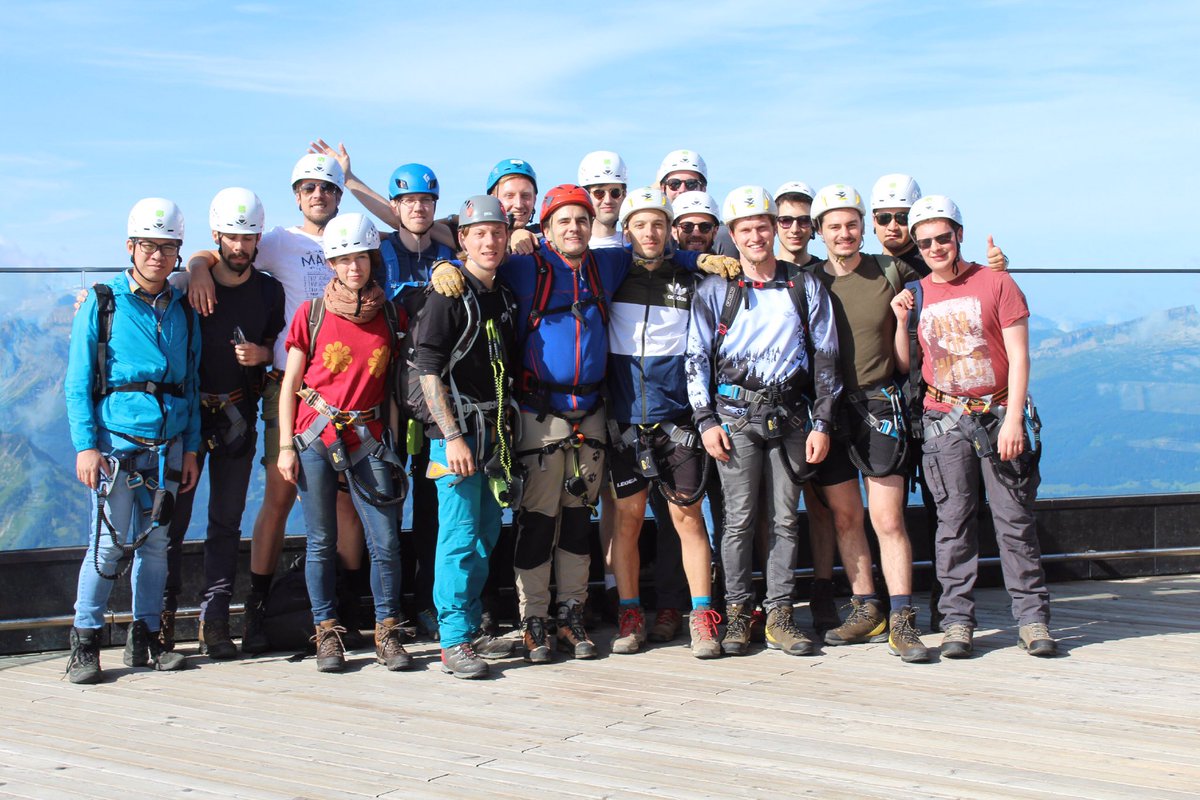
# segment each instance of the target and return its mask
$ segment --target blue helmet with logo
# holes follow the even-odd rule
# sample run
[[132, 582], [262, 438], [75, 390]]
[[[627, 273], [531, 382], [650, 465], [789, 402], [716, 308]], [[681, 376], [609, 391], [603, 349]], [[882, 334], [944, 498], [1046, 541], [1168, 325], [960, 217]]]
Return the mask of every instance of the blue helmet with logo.
[[528, 162], [518, 159], [504, 159], [496, 164], [489, 175], [486, 192], [490, 194], [502, 179], [509, 176], [522, 176], [528, 178], [533, 184], [535, 192], [537, 192], [537, 181], [535, 172]]
[[438, 181], [433, 171], [427, 166], [416, 163], [409, 163], [396, 168], [392, 174], [389, 183], [390, 190], [389, 197], [393, 199], [410, 194], [430, 194], [438, 199], [440, 193]]

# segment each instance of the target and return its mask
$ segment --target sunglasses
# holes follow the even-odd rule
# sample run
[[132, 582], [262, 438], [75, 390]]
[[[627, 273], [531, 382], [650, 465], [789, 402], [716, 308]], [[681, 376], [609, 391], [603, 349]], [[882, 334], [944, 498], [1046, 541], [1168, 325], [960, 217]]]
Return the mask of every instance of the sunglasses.
[[795, 223], [801, 227], [812, 227], [812, 217], [809, 215], [803, 215], [801, 216], [781, 216], [777, 217], [777, 222], [780, 228], [787, 229], [791, 228]]
[[918, 249], [923, 250], [929, 250], [935, 242], [940, 245], [949, 245], [955, 238], [955, 232], [951, 231], [929, 238], [915, 239]]
[[673, 191], [677, 190], [682, 186], [688, 191], [695, 191], [704, 189], [706, 185], [704, 181], [700, 179], [682, 179], [674, 178], [662, 182], [667, 188]]
[[341, 191], [336, 185], [326, 182], [305, 182], [300, 185], [299, 190], [303, 195], [310, 195], [319, 191], [328, 194], [337, 194]]
[[681, 222], [676, 225], [684, 234], [688, 235], [692, 234], [693, 230], [698, 229], [703, 234], [709, 234], [717, 225], [712, 222], [703, 222], [699, 223], [687, 222]]
[[610, 198], [614, 200], [618, 200], [625, 195], [626, 189], [621, 187], [607, 189], [599, 188], [590, 190], [591, 194], [596, 201], [602, 201], [607, 193]]
[[894, 219], [898, 225], [907, 226], [909, 218], [909, 213], [903, 211], [894, 213], [888, 212], [879, 212], [874, 215], [875, 222], [881, 226], [888, 226]]

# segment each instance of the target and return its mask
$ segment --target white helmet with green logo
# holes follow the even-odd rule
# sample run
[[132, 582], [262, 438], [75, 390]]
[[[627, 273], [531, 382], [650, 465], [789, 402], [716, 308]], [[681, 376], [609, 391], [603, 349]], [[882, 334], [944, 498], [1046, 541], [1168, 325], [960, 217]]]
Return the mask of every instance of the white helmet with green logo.
[[577, 185], [584, 187], [605, 184], [627, 184], [627, 167], [620, 155], [612, 151], [601, 151], [593, 151], [584, 156], [579, 165]]
[[219, 191], [214, 197], [210, 206], [210, 229], [216, 232], [236, 234], [260, 234], [264, 232], [265, 214], [263, 206], [257, 195], [250, 190], [238, 187], [231, 187]]
[[344, 172], [339, 162], [333, 157], [321, 154], [310, 153], [303, 156], [296, 164], [292, 173], [291, 185], [295, 187], [296, 183], [305, 180], [313, 180], [326, 181], [335, 185], [339, 190], [343, 190], [345, 179]]
[[875, 184], [872, 191], [870, 204], [872, 211], [887, 208], [911, 208], [915, 202], [921, 198], [921, 191], [919, 186], [911, 176], [900, 174], [889, 174], [881, 177]]
[[154, 238], [184, 240], [184, 221], [182, 212], [174, 202], [161, 197], [152, 197], [139, 200], [130, 211], [127, 224], [127, 238]]
[[747, 185], [736, 188], [727, 194], [721, 207], [722, 211], [722, 216], [726, 224], [732, 226], [733, 222], [739, 219], [761, 215], [778, 216], [777, 207], [774, 200], [764, 187], [755, 185]]
[[861, 197], [854, 187], [844, 184], [833, 184], [822, 188], [817, 192], [812, 204], [811, 214], [815, 222], [819, 222], [822, 216], [829, 211], [843, 208], [856, 210], [861, 217], [865, 217], [865, 208]]
[[359, 213], [349, 213], [336, 216], [326, 225], [322, 239], [322, 248], [327, 261], [339, 256], [378, 249], [380, 245], [380, 237], [376, 228], [369, 218]]
[[643, 187], [629, 192], [621, 205], [619, 220], [623, 226], [629, 217], [640, 211], [649, 210], [659, 211], [665, 215], [668, 227], [674, 219], [672, 205], [661, 190], [655, 187]]

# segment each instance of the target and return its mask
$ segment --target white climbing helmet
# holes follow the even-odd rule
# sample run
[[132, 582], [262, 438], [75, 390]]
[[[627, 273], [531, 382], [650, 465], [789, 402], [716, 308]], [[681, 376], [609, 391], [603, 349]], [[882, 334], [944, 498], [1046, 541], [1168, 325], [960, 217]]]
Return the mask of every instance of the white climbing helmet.
[[812, 205], [811, 215], [815, 221], [819, 221], [822, 215], [829, 211], [844, 208], [856, 210], [861, 216], [865, 217], [865, 208], [860, 195], [854, 187], [843, 184], [833, 184], [822, 188], [816, 193]]
[[250, 190], [238, 187], [224, 188], [216, 194], [211, 202], [209, 217], [211, 231], [236, 234], [260, 234], [264, 232], [265, 213], [262, 203], [256, 194]]
[[811, 201], [816, 194], [814, 189], [806, 183], [799, 181], [789, 181], [778, 187], [774, 194], [774, 198], [777, 204], [782, 196], [790, 194], [797, 194], [805, 196]]
[[339, 256], [378, 249], [380, 245], [380, 238], [377, 230], [369, 218], [359, 213], [349, 213], [336, 216], [326, 225], [322, 239], [322, 248], [327, 261]]
[[127, 238], [154, 238], [184, 240], [184, 220], [182, 212], [174, 202], [161, 197], [152, 197], [140, 200], [133, 206], [128, 216], [127, 229]]
[[731, 225], [736, 220], [743, 218], [761, 215], [777, 216], [777, 207], [774, 200], [763, 186], [747, 185], [736, 188], [727, 194], [721, 207], [723, 219], [727, 225]]
[[714, 198], [706, 192], [700, 191], [690, 191], [678, 194], [671, 204], [675, 214], [676, 218], [691, 214], [701, 213], [711, 215], [716, 222], [720, 222], [719, 208]]
[[661, 184], [665, 177], [674, 171], [692, 171], [698, 173], [707, 181], [708, 175], [706, 164], [703, 158], [697, 152], [686, 150], [676, 150], [667, 154], [659, 166], [656, 179], [656, 184]]
[[922, 194], [919, 186], [911, 176], [900, 174], [888, 174], [883, 176], [875, 183], [871, 193], [870, 206], [872, 211], [884, 208], [911, 208], [915, 202], [921, 198]]
[[579, 165], [577, 185], [584, 187], [602, 184], [627, 184], [627, 167], [620, 155], [612, 151], [599, 150], [591, 152], [584, 156]]
[[665, 214], [668, 227], [673, 222], [674, 216], [672, 205], [660, 189], [653, 187], [645, 187], [628, 192], [620, 208], [619, 221], [623, 225], [630, 216], [639, 211], [648, 210], [656, 210]]
[[948, 197], [943, 195], [931, 195], [920, 199], [912, 206], [909, 215], [909, 229], [912, 233], [919, 223], [937, 219], [945, 219], [949, 220], [961, 228], [963, 224], [961, 212], [957, 205]]
[[328, 155], [310, 153], [303, 156], [296, 164], [292, 172], [291, 184], [294, 188], [297, 182], [308, 179], [326, 181], [337, 186], [339, 190], [344, 190], [344, 171], [336, 159]]

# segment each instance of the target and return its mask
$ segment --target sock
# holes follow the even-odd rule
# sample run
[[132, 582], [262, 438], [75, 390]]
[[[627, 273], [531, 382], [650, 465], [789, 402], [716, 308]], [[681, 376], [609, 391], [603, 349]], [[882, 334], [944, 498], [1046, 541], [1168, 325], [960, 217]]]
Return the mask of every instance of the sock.
[[869, 601], [873, 602], [877, 605], [879, 605], [878, 597], [876, 593], [872, 593], [868, 594], [864, 594], [860, 595], [856, 594], [852, 597], [861, 603], [864, 603]]
[[250, 582], [251, 592], [262, 595], [268, 594], [273, 580], [273, 574], [263, 574], [252, 572], [250, 574]]
[[616, 580], [615, 575], [609, 574], [605, 574], [604, 579], [604, 584], [606, 589], [616, 588]]
[[620, 606], [623, 608], [640, 606], [640, 597], [636, 597], [628, 599], [620, 599]]
[[691, 599], [693, 610], [708, 610], [711, 606], [711, 596], [693, 596]]
[[897, 612], [903, 608], [912, 606], [912, 595], [890, 595], [890, 601], [892, 612]]

